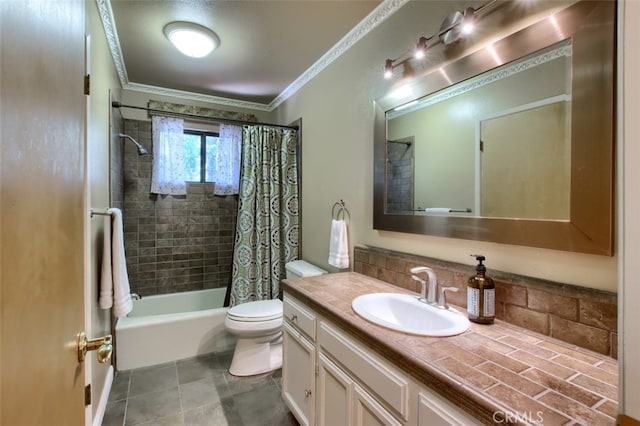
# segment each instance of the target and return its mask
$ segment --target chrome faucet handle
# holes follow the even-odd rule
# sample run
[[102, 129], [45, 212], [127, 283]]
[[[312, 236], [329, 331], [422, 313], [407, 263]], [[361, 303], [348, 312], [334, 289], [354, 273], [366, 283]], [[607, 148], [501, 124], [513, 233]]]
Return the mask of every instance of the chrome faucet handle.
[[417, 299], [421, 302], [427, 303], [427, 290], [426, 281], [414, 275], [412, 275], [412, 279], [420, 283], [421, 285], [421, 296]]
[[436, 306], [441, 309], [449, 309], [449, 307], [446, 303], [446, 291], [449, 291], [456, 292], [460, 290], [456, 287], [450, 287], [452, 286], [448, 287], [440, 287], [438, 291], [438, 301]]

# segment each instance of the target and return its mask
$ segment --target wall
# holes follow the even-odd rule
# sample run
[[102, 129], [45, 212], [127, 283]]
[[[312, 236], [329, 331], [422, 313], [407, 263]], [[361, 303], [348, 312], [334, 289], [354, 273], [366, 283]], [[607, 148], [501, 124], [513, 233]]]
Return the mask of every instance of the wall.
[[351, 214], [350, 234], [351, 244], [368, 245], [471, 265], [470, 253], [483, 253], [487, 258], [488, 267], [517, 274], [609, 291], [617, 291], [617, 257], [597, 256], [484, 242], [451, 239], [374, 230], [372, 222], [373, 190], [373, 100], [379, 98], [391, 88], [392, 82], [382, 79], [382, 70], [386, 58], [399, 56], [413, 46], [420, 35], [435, 33], [446, 15], [453, 10], [465, 6], [465, 2], [430, 1], [426, 2], [410, 2], [377, 27], [284, 103], [276, 110], [278, 122], [287, 123], [302, 115], [304, 138], [302, 152], [302, 257], [328, 270], [336, 270], [327, 265], [331, 206], [342, 198]]
[[[110, 110], [111, 96], [118, 97], [120, 87], [95, 2], [86, 2], [86, 33], [90, 35], [91, 79], [90, 111], [87, 127], [86, 163], [87, 161], [86, 190], [90, 208], [103, 209], [110, 206]], [[112, 333], [110, 322], [110, 310], [103, 310], [98, 306], [100, 261], [102, 256], [102, 240], [104, 229], [104, 216], [95, 216], [90, 219], [88, 257], [87, 296], [91, 319], [91, 329], [86, 331], [89, 338], [104, 336]], [[92, 365], [92, 389], [93, 413], [95, 417], [101, 398], [106, 397], [102, 392], [107, 377], [109, 364], [99, 364], [95, 356], [88, 357]]]
[[143, 296], [222, 287], [227, 287], [231, 280], [231, 269], [237, 207], [237, 196], [213, 196], [213, 184], [188, 183], [186, 196], [162, 196], [150, 193], [151, 163], [153, 152], [151, 125], [149, 121], [124, 119], [124, 132], [146, 147], [151, 155], [139, 156], [133, 143], [121, 140], [115, 142], [124, 143], [124, 208], [123, 212], [125, 247], [131, 291]]

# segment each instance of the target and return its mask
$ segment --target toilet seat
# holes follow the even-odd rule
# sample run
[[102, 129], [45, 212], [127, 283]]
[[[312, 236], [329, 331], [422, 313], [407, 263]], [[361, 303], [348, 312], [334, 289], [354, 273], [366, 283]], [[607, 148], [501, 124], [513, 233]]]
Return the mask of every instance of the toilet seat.
[[231, 308], [227, 311], [227, 317], [233, 321], [244, 322], [263, 322], [281, 318], [283, 315], [283, 307], [282, 302], [278, 299], [274, 299], [272, 300], [265, 300], [250, 302], [235, 306]]

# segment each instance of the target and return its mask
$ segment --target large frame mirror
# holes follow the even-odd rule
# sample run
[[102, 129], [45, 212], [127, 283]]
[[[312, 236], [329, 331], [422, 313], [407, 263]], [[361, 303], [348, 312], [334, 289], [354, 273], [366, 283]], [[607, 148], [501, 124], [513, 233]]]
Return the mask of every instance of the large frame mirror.
[[423, 234], [605, 255], [613, 254], [614, 154], [614, 101], [615, 1], [582, 1], [531, 17], [512, 9], [495, 11], [493, 21], [516, 29], [505, 35], [486, 34], [480, 45], [459, 54], [443, 51], [440, 61], [408, 84], [413, 97], [401, 99], [393, 92], [375, 102], [374, 193], [374, 229]]

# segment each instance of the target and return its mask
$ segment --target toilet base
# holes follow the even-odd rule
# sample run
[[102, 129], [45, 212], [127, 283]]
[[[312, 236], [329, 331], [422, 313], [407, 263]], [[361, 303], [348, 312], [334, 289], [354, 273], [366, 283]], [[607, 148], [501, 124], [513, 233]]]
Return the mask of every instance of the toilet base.
[[238, 338], [235, 349], [232, 361], [229, 369], [229, 373], [234, 376], [250, 376], [265, 373], [276, 370], [282, 367], [282, 333], [278, 333], [273, 339], [269, 339], [261, 338], [260, 340], [248, 338]]

